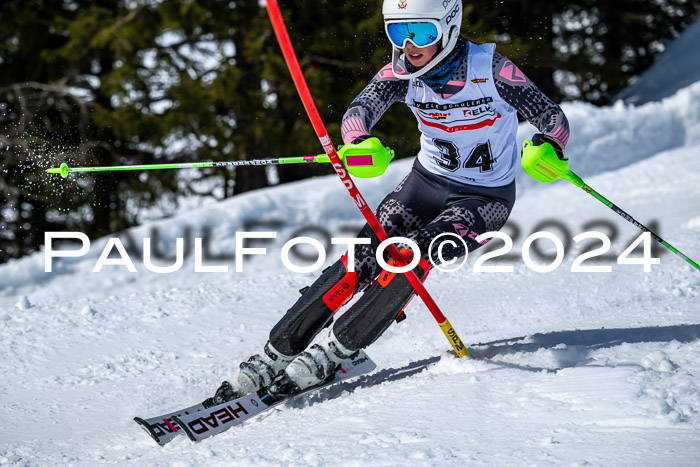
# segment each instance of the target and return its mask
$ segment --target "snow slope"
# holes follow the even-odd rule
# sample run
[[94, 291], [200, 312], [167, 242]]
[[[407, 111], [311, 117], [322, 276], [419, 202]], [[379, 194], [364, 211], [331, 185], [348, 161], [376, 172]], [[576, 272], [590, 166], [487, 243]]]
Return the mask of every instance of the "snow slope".
[[[161, 449], [131, 420], [134, 415], [150, 416], [207, 398], [240, 360], [260, 350], [270, 329], [315, 275], [286, 272], [278, 256], [283, 243], [305, 226], [322, 226], [334, 236], [350, 236], [362, 222], [336, 177], [325, 177], [258, 191], [128, 232], [137, 242], [157, 227], [161, 250], [171, 252], [188, 225], [201, 238], [204, 225], [210, 229], [212, 254], [234, 253], [236, 230], [274, 230], [279, 238], [265, 243], [269, 254], [249, 259], [243, 272], [235, 272], [233, 258], [215, 263], [230, 268], [228, 273], [195, 273], [192, 255], [178, 273], [149, 273], [134, 254], [136, 274], [116, 265], [91, 273], [107, 239], [95, 242], [85, 258], [55, 261], [53, 273], [44, 273], [41, 253], [0, 267], [0, 465], [465, 465], [699, 465], [700, 438], [700, 273], [669, 252], [661, 255], [661, 263], [645, 274], [640, 266], [616, 265], [614, 260], [640, 232], [583, 192], [562, 181], [547, 185], [534, 183], [519, 173], [519, 199], [506, 230], [515, 240], [514, 254], [519, 255], [524, 238], [535, 230], [549, 230], [571, 243], [562, 265], [551, 273], [536, 273], [515, 257], [513, 273], [472, 273], [476, 253], [459, 273], [432, 272], [426, 286], [470, 348], [472, 357], [458, 360], [420, 300], [413, 300], [407, 311], [409, 319], [391, 329], [367, 351], [379, 366], [374, 373], [288, 404], [238, 428], [196, 445], [181, 437]], [[700, 259], [700, 82], [666, 100], [634, 108], [621, 105], [600, 109], [579, 103], [564, 106], [574, 128], [569, 150], [573, 167], [588, 183], [645, 224], [655, 221], [662, 236], [693, 259]], [[611, 262], [595, 259], [583, 264], [612, 265], [611, 273], [571, 273], [571, 264], [582, 249], [570, 239], [589, 229], [614, 234]], [[359, 181], [361, 190], [373, 207], [409, 170], [411, 161], [399, 161], [380, 179]], [[329, 253], [328, 264], [342, 252], [338, 248]], [[522, 126], [521, 138], [531, 135], [533, 129]]]

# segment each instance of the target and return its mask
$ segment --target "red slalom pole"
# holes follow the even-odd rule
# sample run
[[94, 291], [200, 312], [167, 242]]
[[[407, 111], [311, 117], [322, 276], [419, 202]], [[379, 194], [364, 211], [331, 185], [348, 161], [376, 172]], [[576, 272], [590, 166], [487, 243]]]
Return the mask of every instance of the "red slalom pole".
[[[290, 40], [277, 0], [267, 0], [266, 8], [283, 55], [297, 90], [317, 136], [337, 173], [353, 200], [376, 235], [382, 243], [389, 237], [355, 185], [352, 179], [341, 161], [322, 121], [304, 78]], [[458, 356], [462, 357], [467, 354], [467, 350], [454, 329], [439, 308], [412, 269], [404, 273], [410, 283], [426, 305], [434, 317]], [[407, 264], [394, 244], [390, 244], [387, 250], [398, 266], [403, 268]]]

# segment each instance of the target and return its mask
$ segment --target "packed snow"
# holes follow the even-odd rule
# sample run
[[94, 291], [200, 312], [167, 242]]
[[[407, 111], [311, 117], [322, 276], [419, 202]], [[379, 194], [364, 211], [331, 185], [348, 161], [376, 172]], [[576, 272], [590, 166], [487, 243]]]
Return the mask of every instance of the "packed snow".
[[[618, 265], [615, 260], [641, 232], [583, 191], [564, 181], [542, 185], [518, 174], [519, 198], [505, 231], [515, 242], [508, 261], [489, 261], [486, 265], [513, 265], [513, 272], [473, 273], [475, 253], [456, 274], [431, 270], [426, 286], [470, 349], [470, 358], [458, 359], [419, 298], [409, 304], [406, 321], [394, 326], [366, 351], [378, 365], [373, 373], [290, 402], [254, 420], [195, 445], [183, 435], [161, 449], [131, 418], [148, 417], [190, 405], [209, 397], [240, 361], [261, 350], [269, 331], [318, 273], [297, 274], [286, 270], [279, 257], [283, 243], [297, 235], [351, 237], [362, 224], [360, 215], [336, 176], [322, 177], [254, 192], [110, 236], [135, 245], [128, 254], [138, 272], [114, 264], [92, 273], [109, 239], [95, 240], [86, 256], [53, 260], [51, 273], [45, 273], [42, 252], [0, 267], [0, 465], [333, 465], [699, 465], [700, 438], [700, 272], [666, 249], [648, 274], [640, 265]], [[659, 235], [697, 262], [700, 257], [700, 82], [661, 102], [635, 107], [619, 104], [604, 109], [578, 103], [563, 106], [573, 126], [569, 152], [572, 167], [587, 183], [643, 223], [656, 225]], [[197, 273], [192, 251], [179, 271], [163, 275], [148, 271], [143, 264], [142, 239], [149, 236], [157, 249], [174, 257], [157, 265], [174, 264], [176, 237], [191, 245], [207, 231], [205, 266], [228, 267], [228, 272]], [[552, 231], [569, 247], [562, 264], [550, 273], [538, 273], [526, 266], [520, 254], [525, 237], [538, 230]], [[589, 259], [584, 265], [611, 265], [610, 273], [574, 273], [569, 270], [578, 255], [599, 247], [601, 241], [573, 242], [574, 235], [597, 229], [613, 239], [609, 257]], [[357, 181], [372, 207], [410, 170], [411, 159], [394, 162], [383, 178]], [[247, 241], [246, 247], [267, 247], [267, 255], [251, 256], [236, 273], [236, 232], [276, 231], [277, 239]], [[343, 252], [337, 246], [328, 250], [327, 266]], [[519, 133], [521, 140], [535, 131], [524, 124]]]

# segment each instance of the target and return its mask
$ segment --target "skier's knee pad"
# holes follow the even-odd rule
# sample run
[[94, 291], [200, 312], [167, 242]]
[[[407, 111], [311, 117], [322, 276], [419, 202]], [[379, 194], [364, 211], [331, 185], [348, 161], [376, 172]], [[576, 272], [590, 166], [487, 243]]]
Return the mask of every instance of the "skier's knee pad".
[[[348, 349], [357, 350], [367, 347], [383, 334], [391, 324], [403, 311], [415, 294], [414, 289], [404, 274], [382, 270], [375, 282], [373, 282], [361, 298], [345, 313], [334, 323], [333, 330], [339, 342]], [[414, 271], [422, 283], [425, 281], [430, 268], [429, 263], [422, 257]], [[406, 261], [412, 261], [413, 253], [407, 249], [402, 249], [401, 253]], [[392, 259], [387, 263], [392, 266], [396, 266], [396, 262]]]
[[275, 326], [270, 333], [270, 343], [281, 352], [286, 355], [296, 355], [306, 348], [318, 332], [331, 321], [333, 313], [337, 310], [352, 297], [357, 280], [357, 273], [348, 271], [347, 256], [343, 257], [323, 272], [321, 276], [309, 287], [304, 291], [302, 296]]

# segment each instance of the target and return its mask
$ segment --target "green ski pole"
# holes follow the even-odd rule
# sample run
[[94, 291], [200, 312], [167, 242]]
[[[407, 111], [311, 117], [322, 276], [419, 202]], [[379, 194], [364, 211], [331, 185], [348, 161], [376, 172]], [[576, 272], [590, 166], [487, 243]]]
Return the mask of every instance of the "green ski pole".
[[[312, 163], [330, 163], [330, 158], [326, 153], [313, 156], [301, 156], [247, 160], [214, 162], [174, 163], [116, 166], [76, 167], [70, 167], [64, 162], [58, 167], [50, 168], [46, 171], [51, 174], [59, 174], [66, 179], [69, 173], [104, 172], [167, 169], [202, 168], [218, 167], [259, 166]], [[384, 146], [377, 138], [369, 138], [360, 143], [343, 145], [338, 148], [338, 154], [350, 174], [362, 178], [368, 178], [380, 176], [384, 173], [395, 154], [393, 150]]]
[[244, 166], [258, 166], [309, 163], [329, 163], [330, 161], [326, 154], [325, 155], [288, 157], [264, 159], [216, 162], [210, 161], [205, 162], [183, 163], [150, 164], [140, 165], [114, 166], [80, 167], [70, 167], [64, 162], [58, 167], [46, 169], [48, 173], [57, 173], [66, 179], [69, 173], [128, 171], [139, 170], [174, 169], [195, 168], [225, 167]]
[[688, 257], [631, 216], [588, 185], [577, 175], [569, 169], [568, 160], [560, 160], [549, 144], [543, 144], [535, 147], [532, 142], [525, 140], [523, 146], [522, 167], [529, 175], [541, 182], [551, 182], [560, 178], [566, 179], [576, 186], [582, 189], [626, 220], [645, 232], [649, 232], [651, 237], [695, 268], [700, 270], [700, 265]]

